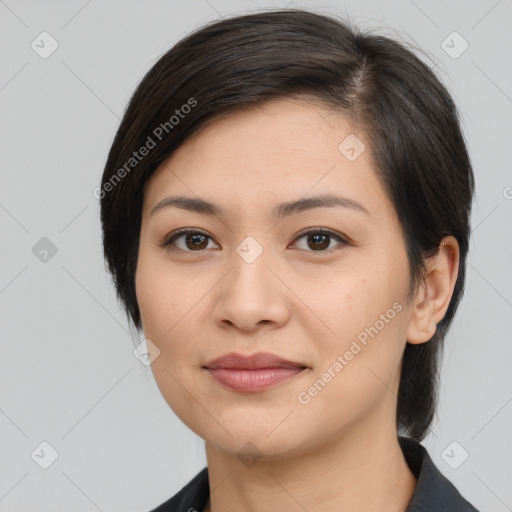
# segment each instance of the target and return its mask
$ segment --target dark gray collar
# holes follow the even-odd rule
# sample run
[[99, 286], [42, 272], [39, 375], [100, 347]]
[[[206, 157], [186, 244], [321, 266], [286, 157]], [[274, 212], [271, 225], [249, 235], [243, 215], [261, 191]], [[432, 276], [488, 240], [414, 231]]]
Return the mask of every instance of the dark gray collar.
[[464, 499], [450, 481], [445, 477], [441, 473], [434, 464], [427, 451], [420, 443], [410, 438], [399, 436], [399, 442], [407, 462], [411, 470], [418, 480], [415, 490], [406, 512], [429, 512], [433, 511], [440, 512], [479, 512], [471, 504]]
[[[413, 496], [406, 512], [479, 512], [471, 504], [464, 499], [450, 481], [444, 477], [434, 464], [425, 448], [418, 442], [410, 438], [399, 436], [399, 442], [409, 467], [418, 480]], [[150, 512], [202, 512], [208, 499], [209, 493], [208, 468], [205, 467], [186, 485], [174, 496]]]

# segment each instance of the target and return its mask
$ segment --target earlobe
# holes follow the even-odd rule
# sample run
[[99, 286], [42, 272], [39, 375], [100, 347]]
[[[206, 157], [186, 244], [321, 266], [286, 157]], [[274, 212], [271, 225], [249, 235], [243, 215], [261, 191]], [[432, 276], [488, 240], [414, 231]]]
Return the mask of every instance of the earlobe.
[[459, 248], [457, 240], [452, 236], [447, 236], [441, 242], [438, 253], [426, 262], [427, 274], [414, 299], [411, 309], [411, 315], [406, 334], [406, 341], [412, 344], [420, 344], [428, 341], [434, 336], [438, 324], [443, 318], [449, 306], [457, 278], [459, 265]]

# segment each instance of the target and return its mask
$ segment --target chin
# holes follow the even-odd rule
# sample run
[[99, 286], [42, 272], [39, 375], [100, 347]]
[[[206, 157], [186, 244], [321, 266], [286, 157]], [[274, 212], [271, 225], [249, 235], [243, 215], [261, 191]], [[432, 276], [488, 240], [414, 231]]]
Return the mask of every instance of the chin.
[[303, 443], [299, 440], [295, 440], [288, 435], [272, 438], [267, 436], [268, 432], [263, 433], [253, 432], [233, 433], [233, 437], [225, 436], [221, 439], [215, 438], [204, 440], [214, 446], [216, 450], [225, 452], [240, 459], [244, 464], [247, 459], [254, 461], [268, 461], [287, 458], [299, 453], [303, 447]]

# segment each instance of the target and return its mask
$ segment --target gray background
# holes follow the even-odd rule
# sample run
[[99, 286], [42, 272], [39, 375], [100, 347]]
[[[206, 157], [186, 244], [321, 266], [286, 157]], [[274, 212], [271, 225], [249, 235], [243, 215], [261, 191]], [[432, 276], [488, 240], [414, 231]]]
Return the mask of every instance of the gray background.
[[[118, 305], [102, 259], [98, 202], [92, 192], [98, 185], [108, 151], [124, 108], [136, 84], [161, 54], [193, 29], [209, 20], [266, 7], [303, 7], [347, 16], [362, 27], [370, 27], [418, 45], [428, 53], [423, 57], [447, 85], [459, 106], [477, 180], [466, 291], [446, 344], [438, 420], [431, 435], [424, 442], [438, 467], [474, 505], [483, 511], [512, 511], [512, 443], [510, 439], [512, 414], [511, 332], [512, 328], [512, 187], [511, 160], [512, 78], [512, 2], [508, 0], [453, 1], [399, 0], [388, 2], [364, 0], [335, 2], [192, 0], [186, 2], [73, 0], [47, 2], [0, 0], [0, 28], [3, 64], [0, 71], [1, 161], [0, 217], [2, 229], [0, 291], [1, 328], [0, 379], [0, 510], [12, 512], [39, 511], [145, 511], [168, 499], [205, 465], [202, 440], [182, 425], [161, 397], [150, 370], [133, 356], [134, 341]], [[58, 44], [56, 52], [44, 59], [30, 46], [33, 41], [44, 51], [51, 49], [51, 40], [39, 34], [46, 30]], [[39, 466], [52, 460], [48, 442], [59, 456], [46, 470]], [[449, 35], [456, 30], [470, 46], [460, 56], [465, 41]], [[46, 236], [58, 251], [53, 255], [50, 246]], [[470, 455], [462, 464], [464, 449]]]

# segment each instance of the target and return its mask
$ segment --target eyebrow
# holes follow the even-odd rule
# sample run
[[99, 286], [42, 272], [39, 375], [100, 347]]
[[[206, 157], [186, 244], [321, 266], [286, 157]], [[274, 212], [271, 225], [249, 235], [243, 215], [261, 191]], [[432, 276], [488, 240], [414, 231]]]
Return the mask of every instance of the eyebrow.
[[[280, 219], [293, 214], [303, 212], [314, 208], [323, 207], [340, 207], [349, 208], [366, 214], [372, 216], [368, 209], [360, 203], [356, 201], [342, 196], [331, 194], [324, 194], [311, 197], [303, 198], [293, 201], [285, 202], [275, 206], [272, 211], [273, 217]], [[223, 215], [223, 211], [221, 207], [203, 199], [183, 196], [168, 196], [160, 201], [150, 212], [150, 216], [154, 214], [158, 211], [171, 206], [185, 210], [207, 215]]]

